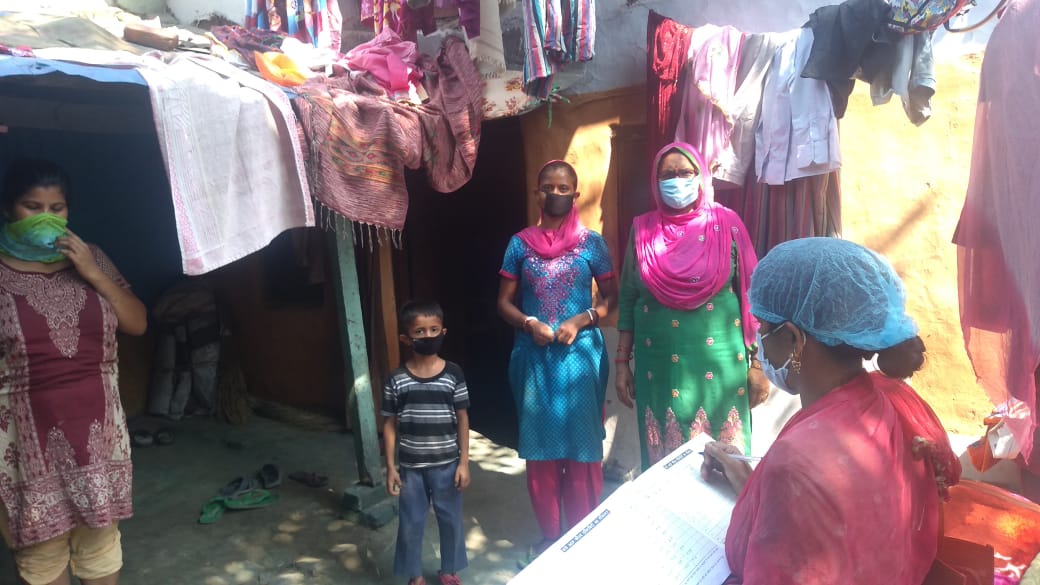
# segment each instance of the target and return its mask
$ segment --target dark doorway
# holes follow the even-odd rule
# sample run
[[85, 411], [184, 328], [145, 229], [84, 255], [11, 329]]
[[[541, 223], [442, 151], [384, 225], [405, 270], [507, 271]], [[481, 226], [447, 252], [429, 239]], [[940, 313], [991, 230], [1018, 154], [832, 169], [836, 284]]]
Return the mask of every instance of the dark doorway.
[[507, 368], [513, 341], [513, 330], [497, 316], [496, 301], [502, 257], [510, 237], [526, 226], [526, 181], [522, 139], [519, 118], [484, 123], [474, 177], [463, 188], [449, 195], [430, 191], [423, 173], [411, 173], [408, 178], [410, 201], [402, 252], [396, 255], [395, 277], [398, 305], [411, 298], [430, 298], [438, 300], [445, 310], [448, 333], [442, 356], [460, 364], [466, 375], [470, 391], [472, 427], [498, 443], [516, 447], [517, 427], [515, 409], [507, 378]]

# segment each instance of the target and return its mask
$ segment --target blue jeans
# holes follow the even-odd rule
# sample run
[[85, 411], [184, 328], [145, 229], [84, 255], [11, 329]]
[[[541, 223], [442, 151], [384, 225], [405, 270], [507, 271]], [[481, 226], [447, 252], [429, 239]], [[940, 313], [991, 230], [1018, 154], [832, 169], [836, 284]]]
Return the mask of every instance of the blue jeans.
[[454, 481], [458, 461], [442, 465], [419, 469], [402, 467], [400, 471], [402, 485], [399, 500], [399, 528], [396, 545], [394, 571], [397, 576], [413, 577], [422, 575], [422, 549], [424, 529], [431, 502], [435, 512], [440, 537], [441, 571], [445, 573], [456, 573], [468, 565], [465, 546], [462, 512], [462, 493], [455, 488]]

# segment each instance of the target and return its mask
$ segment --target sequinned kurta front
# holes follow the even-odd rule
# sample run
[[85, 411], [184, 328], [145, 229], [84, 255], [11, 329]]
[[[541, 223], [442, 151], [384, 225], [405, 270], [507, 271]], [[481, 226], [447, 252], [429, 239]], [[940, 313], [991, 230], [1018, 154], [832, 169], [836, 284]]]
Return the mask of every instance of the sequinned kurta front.
[[[598, 327], [584, 327], [570, 346], [555, 342], [539, 347], [529, 333], [517, 332], [509, 368], [509, 378], [518, 411], [520, 431], [519, 456], [529, 460], [571, 460], [590, 463], [602, 461], [603, 411], [609, 367], [602, 333]], [[592, 282], [613, 277], [611, 262], [605, 240], [598, 234], [585, 229], [575, 248], [551, 260], [540, 257], [518, 235], [512, 238], [506, 251], [501, 276], [519, 281], [521, 311], [556, 329], [566, 320], [592, 307]]]
[[750, 412], [747, 379], [749, 355], [744, 343], [739, 298], [736, 293], [737, 253], [734, 246], [731, 264], [730, 283], [703, 305], [691, 311], [671, 309], [658, 302], [642, 281], [636, 263], [633, 245], [630, 240], [621, 277], [619, 303], [619, 329], [633, 331], [635, 360], [633, 370], [643, 469], [647, 468], [668, 453], [699, 433], [706, 433], [719, 440], [735, 444], [746, 453], [750, 446]]

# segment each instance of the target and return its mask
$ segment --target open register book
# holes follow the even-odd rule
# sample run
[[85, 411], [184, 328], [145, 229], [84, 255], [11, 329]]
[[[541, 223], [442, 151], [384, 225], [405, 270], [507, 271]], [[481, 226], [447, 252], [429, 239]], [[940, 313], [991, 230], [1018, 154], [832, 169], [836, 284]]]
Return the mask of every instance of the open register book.
[[625, 483], [589, 515], [512, 580], [509, 585], [549, 585], [557, 583], [638, 583], [666, 585], [721, 585], [730, 575], [724, 552], [725, 538], [735, 500], [732, 490], [722, 482], [710, 484], [701, 479], [702, 450], [708, 439], [692, 439], [631, 482]]

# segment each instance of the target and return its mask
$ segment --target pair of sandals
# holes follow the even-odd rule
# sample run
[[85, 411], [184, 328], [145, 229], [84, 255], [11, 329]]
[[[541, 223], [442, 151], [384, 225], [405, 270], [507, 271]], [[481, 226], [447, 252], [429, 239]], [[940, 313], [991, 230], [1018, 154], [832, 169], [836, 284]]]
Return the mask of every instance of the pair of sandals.
[[138, 429], [131, 432], [130, 437], [132, 444], [137, 447], [149, 447], [154, 445], [165, 446], [172, 444], [175, 440], [175, 436], [173, 430], [167, 427], [161, 427], [153, 433], [144, 429]]
[[240, 511], [267, 507], [278, 501], [279, 496], [268, 491], [282, 483], [281, 471], [274, 464], [266, 464], [252, 477], [241, 476], [233, 479], [220, 489], [217, 496], [207, 501], [202, 508], [199, 520], [200, 524], [211, 524], [220, 519], [227, 510]]

